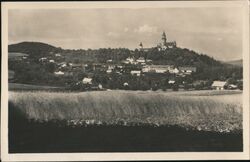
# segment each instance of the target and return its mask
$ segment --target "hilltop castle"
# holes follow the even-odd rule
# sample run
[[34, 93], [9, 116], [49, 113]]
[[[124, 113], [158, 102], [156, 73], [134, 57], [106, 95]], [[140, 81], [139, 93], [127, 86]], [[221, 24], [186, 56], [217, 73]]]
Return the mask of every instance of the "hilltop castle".
[[176, 46], [176, 42], [175, 41], [171, 42], [167, 42], [167, 40], [165, 32], [165, 30], [162, 35], [162, 43], [158, 44], [157, 47], [159, 51], [161, 50], [165, 50], [169, 48], [175, 48]]
[[[162, 38], [162, 42], [158, 44], [156, 48], [160, 51], [163, 51], [170, 48], [175, 48], [176, 46], [176, 41], [168, 42], [167, 39], [165, 31], [163, 31]], [[139, 47], [140, 50], [143, 51], [147, 51], [150, 49], [148, 48], [143, 48], [143, 46], [142, 42], [140, 42]]]

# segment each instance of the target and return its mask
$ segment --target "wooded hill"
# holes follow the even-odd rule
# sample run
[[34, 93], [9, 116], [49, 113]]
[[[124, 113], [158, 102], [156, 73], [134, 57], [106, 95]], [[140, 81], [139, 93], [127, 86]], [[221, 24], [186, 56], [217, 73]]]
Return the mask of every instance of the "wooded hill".
[[146, 51], [141, 51], [137, 49], [133, 50], [128, 49], [124, 48], [118, 48], [114, 49], [110, 48], [90, 49], [85, 50], [83, 49], [73, 50], [69, 50], [56, 47], [48, 44], [37, 42], [23, 42], [21, 43], [9, 45], [9, 52], [19, 52], [29, 54], [30, 57], [36, 59], [40, 57], [45, 57], [53, 53], [61, 53], [65, 57], [66, 61], [76, 63], [96, 62], [103, 63], [110, 59], [117, 63], [118, 63], [124, 60], [128, 57], [135, 57], [136, 59], [140, 57], [144, 57], [145, 59], [149, 59], [153, 61], [153, 64], [169, 64], [173, 65], [180, 66], [186, 65], [195, 66], [199, 68], [210, 66], [222, 66], [222, 63], [204, 54], [198, 54], [197, 52], [184, 48], [184, 49], [176, 47], [177, 48], [168, 49], [165, 51], [159, 51], [155, 48], [151, 48], [150, 50]]

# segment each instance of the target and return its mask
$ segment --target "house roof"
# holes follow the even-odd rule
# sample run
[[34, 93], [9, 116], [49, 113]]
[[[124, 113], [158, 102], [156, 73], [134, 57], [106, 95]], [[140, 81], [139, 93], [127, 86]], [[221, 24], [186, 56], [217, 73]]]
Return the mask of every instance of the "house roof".
[[142, 57], [140, 57], [136, 60], [146, 60]]
[[141, 73], [141, 71], [136, 70], [132, 70], [131, 73]]
[[154, 68], [169, 68], [174, 66], [172, 65], [149, 65], [151, 66], [147, 66], [145, 67]]
[[169, 83], [172, 84], [170, 83], [175, 83], [175, 80], [169, 80], [168, 83]]
[[226, 85], [226, 82], [224, 81], [214, 81], [212, 85], [214, 87], [222, 87]]
[[191, 67], [187, 66], [185, 67], [179, 67], [179, 70], [187, 70], [196, 71], [196, 67]]
[[56, 72], [53, 73], [60, 75], [65, 73], [61, 71], [60, 71]]

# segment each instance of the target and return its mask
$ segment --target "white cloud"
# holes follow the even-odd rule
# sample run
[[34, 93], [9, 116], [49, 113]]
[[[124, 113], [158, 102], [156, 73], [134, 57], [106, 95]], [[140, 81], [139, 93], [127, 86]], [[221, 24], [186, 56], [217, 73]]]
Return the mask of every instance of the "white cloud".
[[118, 33], [110, 32], [109, 33], [108, 31], [107, 36], [114, 37], [118, 37], [120, 35]]
[[150, 26], [146, 24], [142, 26], [141, 26], [134, 30], [135, 32], [140, 33], [156, 33], [157, 31], [157, 27], [153, 26]]

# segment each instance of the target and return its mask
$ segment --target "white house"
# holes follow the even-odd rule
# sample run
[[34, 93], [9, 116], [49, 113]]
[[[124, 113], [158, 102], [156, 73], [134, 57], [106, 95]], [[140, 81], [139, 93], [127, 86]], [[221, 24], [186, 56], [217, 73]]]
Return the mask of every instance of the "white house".
[[139, 57], [136, 61], [136, 62], [141, 63], [145, 63], [146, 61], [143, 57]]
[[112, 71], [113, 70], [109, 69], [105, 72], [107, 73], [111, 73]]
[[102, 84], [99, 84], [98, 87], [99, 89], [103, 89], [103, 88]]
[[67, 66], [66, 62], [65, 64], [62, 64], [61, 67], [66, 67]]
[[134, 62], [134, 58], [130, 57], [129, 57], [125, 60], [131, 63], [132, 62]]
[[114, 62], [112, 61], [114, 60], [111, 59], [107, 60], [107, 62]]
[[61, 55], [62, 54], [58, 53], [54, 55], [57, 57], [60, 57]]
[[43, 62], [47, 60], [47, 58], [45, 57], [43, 57], [38, 60], [41, 62]]
[[190, 73], [196, 72], [196, 67], [179, 67], [180, 72], [187, 74], [192, 74]]
[[58, 64], [60, 67], [66, 67], [67, 65], [67, 63], [66, 62], [62, 62]]
[[56, 61], [52, 60], [49, 60], [50, 63], [54, 63]]
[[172, 69], [174, 67], [171, 65], [147, 65], [149, 66], [144, 66], [142, 69], [143, 72], [151, 72], [160, 73], [164, 73]]
[[141, 75], [141, 71], [133, 70], [131, 72], [132, 75], [140, 76]]
[[150, 66], [145, 66], [141, 69], [143, 70], [141, 71], [145, 73], [150, 71], [151, 70]]
[[174, 84], [175, 82], [175, 80], [169, 80], [168, 83], [170, 84]]
[[83, 84], [92, 84], [92, 78], [85, 77], [82, 81]]
[[128, 64], [138, 64], [137, 60], [136, 62], [134, 58], [130, 57], [129, 57], [124, 61], [123, 62], [123, 63]]
[[129, 61], [125, 60], [121, 62], [123, 62], [123, 63], [127, 64], [131, 63]]
[[171, 68], [170, 70], [169, 68], [169, 73], [175, 74], [179, 73], [179, 69], [177, 68]]
[[227, 82], [225, 81], [214, 81], [211, 87], [214, 89], [219, 90], [224, 90], [224, 88], [227, 84]]
[[116, 68], [115, 67], [114, 65], [110, 65], [109, 64], [108, 69], [112, 70]]
[[64, 75], [64, 72], [60, 71], [56, 72], [53, 73], [56, 75]]
[[124, 67], [121, 65], [119, 65], [116, 67], [122, 69]]

